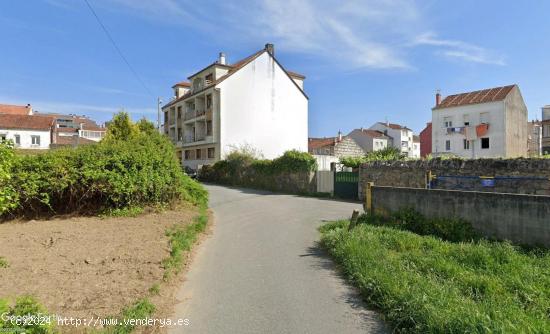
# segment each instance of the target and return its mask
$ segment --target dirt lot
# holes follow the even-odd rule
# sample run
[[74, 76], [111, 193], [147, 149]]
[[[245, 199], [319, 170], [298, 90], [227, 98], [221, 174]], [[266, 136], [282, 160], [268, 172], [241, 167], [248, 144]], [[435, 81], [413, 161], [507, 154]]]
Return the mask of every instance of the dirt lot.
[[[32, 295], [52, 313], [67, 316], [80, 317], [105, 316], [119, 314], [122, 308], [148, 295], [148, 291], [153, 284], [161, 282], [164, 273], [161, 261], [169, 256], [169, 243], [165, 233], [166, 229], [177, 224], [188, 224], [197, 213], [194, 209], [187, 208], [159, 213], [150, 213], [134, 218], [111, 218], [85, 217], [54, 219], [46, 221], [10, 222], [0, 224], [0, 256], [7, 260], [9, 267], [0, 269], [0, 298], [12, 298], [23, 295]], [[170, 284], [162, 284], [161, 295], [151, 299], [158, 309], [157, 316], [166, 316], [170, 314], [177, 278]]]

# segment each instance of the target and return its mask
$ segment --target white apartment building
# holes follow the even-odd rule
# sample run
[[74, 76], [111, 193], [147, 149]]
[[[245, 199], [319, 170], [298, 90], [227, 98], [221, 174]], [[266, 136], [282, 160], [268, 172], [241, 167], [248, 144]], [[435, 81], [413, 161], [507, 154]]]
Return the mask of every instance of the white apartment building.
[[467, 158], [504, 158], [526, 156], [528, 139], [527, 128], [527, 109], [517, 85], [505, 86], [447, 96], [442, 102], [439, 92], [436, 96], [436, 105], [432, 110], [432, 152], [433, 156], [452, 155]]
[[397, 124], [386, 122], [377, 122], [368, 129], [379, 131], [388, 137], [389, 137], [388, 146], [397, 148], [401, 153], [401, 154], [410, 158], [420, 158], [419, 150], [417, 151], [414, 149], [413, 132], [410, 128]]
[[542, 107], [542, 111], [541, 132], [541, 148], [542, 154], [550, 154], [550, 105], [549, 105]]
[[362, 149], [366, 152], [371, 152], [380, 150], [386, 148], [388, 145], [388, 143], [391, 139], [382, 132], [380, 131], [361, 128], [359, 129], [355, 129], [346, 136], [353, 138]]
[[270, 159], [278, 157], [285, 151], [293, 149], [308, 152], [308, 98], [303, 89], [304, 76], [284, 69], [274, 56], [274, 46], [267, 43], [265, 48], [231, 65], [227, 63], [225, 55], [221, 52], [218, 60], [189, 77], [189, 82], [182, 82], [173, 86], [175, 98], [163, 107], [164, 120], [163, 129], [176, 145], [177, 154], [183, 165], [195, 169], [222, 159], [234, 148], [244, 145], [251, 146], [263, 154], [264, 158]]
[[54, 119], [50, 117], [45, 117], [20, 114], [0, 114], [0, 141], [12, 140], [16, 148], [23, 149], [49, 149], [52, 137], [52, 130], [54, 126]]

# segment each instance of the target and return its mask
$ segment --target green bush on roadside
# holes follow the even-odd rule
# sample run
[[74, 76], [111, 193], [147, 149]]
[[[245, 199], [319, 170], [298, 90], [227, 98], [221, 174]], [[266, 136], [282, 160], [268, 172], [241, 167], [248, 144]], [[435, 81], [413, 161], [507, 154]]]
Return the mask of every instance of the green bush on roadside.
[[[0, 191], [0, 214], [34, 216], [48, 214], [71, 213], [95, 213], [103, 211], [162, 204], [177, 200], [189, 201], [194, 204], [204, 204], [207, 200], [207, 193], [202, 186], [185, 175], [175, 156], [174, 147], [168, 139], [156, 131], [151, 131], [145, 120], [140, 122], [137, 126], [129, 121], [126, 114], [122, 113], [115, 116], [112, 124], [108, 129], [107, 137], [98, 144], [79, 147], [54, 150], [41, 155], [19, 156], [7, 155], [2, 151], [1, 157], [10, 158], [10, 164], [3, 167], [0, 171], [0, 177], [10, 191]], [[121, 127], [130, 129], [117, 129], [115, 125]]]
[[336, 260], [350, 279], [360, 290], [365, 300], [371, 305], [378, 308], [399, 332], [432, 333], [550, 333], [550, 253], [529, 254], [507, 243], [482, 241], [463, 243], [453, 243], [429, 236], [422, 236], [388, 227], [360, 224], [350, 232], [346, 229], [349, 222], [338, 222], [321, 228], [322, 243]]

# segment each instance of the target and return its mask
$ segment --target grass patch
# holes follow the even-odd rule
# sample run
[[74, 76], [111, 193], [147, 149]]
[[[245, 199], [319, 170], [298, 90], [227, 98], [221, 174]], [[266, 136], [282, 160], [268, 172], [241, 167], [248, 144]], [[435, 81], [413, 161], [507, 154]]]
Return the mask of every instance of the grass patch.
[[[0, 333], [20, 333], [45, 334], [56, 333], [54, 317], [49, 317], [48, 313], [44, 307], [40, 304], [31, 296], [24, 296], [16, 299], [16, 302], [12, 305], [6, 300], [0, 299]], [[36, 317], [33, 321], [23, 322], [24, 317], [28, 317], [30, 314]]]
[[103, 217], [136, 217], [142, 215], [145, 211], [143, 207], [135, 206], [130, 206], [132, 207], [114, 208], [110, 208], [104, 211], [100, 216]]
[[154, 283], [149, 289], [149, 293], [152, 295], [159, 295], [160, 293], [160, 284], [158, 283]]
[[519, 248], [503, 242], [478, 241], [454, 243], [430, 236], [422, 236], [409, 232], [388, 227], [361, 224], [351, 231], [347, 231], [348, 221], [338, 221], [320, 227], [322, 243], [341, 266], [348, 277], [360, 290], [365, 300], [373, 306], [379, 308], [397, 331], [423, 333], [484, 333], [488, 332], [509, 333], [550, 333], [550, 252], [526, 253]]
[[0, 256], [0, 268], [5, 268], [9, 267], [9, 264], [5, 258]]
[[183, 226], [176, 226], [166, 231], [166, 235], [170, 238], [170, 243], [171, 249], [169, 257], [162, 262], [165, 270], [163, 280], [169, 280], [172, 275], [180, 272], [184, 264], [184, 253], [190, 251], [193, 245], [196, 241], [200, 233], [204, 232], [208, 222], [208, 215], [206, 205], [200, 205], [200, 212], [194, 220], [193, 223]]
[[132, 305], [128, 307], [123, 310], [121, 316], [112, 319], [118, 319], [117, 324], [109, 327], [105, 328], [104, 333], [115, 334], [126, 334], [130, 333], [139, 325], [139, 321], [152, 316], [155, 310], [155, 306], [147, 298], [143, 298]]

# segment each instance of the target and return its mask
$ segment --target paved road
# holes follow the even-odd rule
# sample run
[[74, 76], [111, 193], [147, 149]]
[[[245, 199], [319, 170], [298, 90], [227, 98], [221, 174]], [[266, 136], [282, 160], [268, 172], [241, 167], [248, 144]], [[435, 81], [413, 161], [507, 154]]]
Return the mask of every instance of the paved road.
[[367, 309], [363, 304], [354, 289], [350, 288], [337, 273], [332, 262], [316, 244], [319, 235], [316, 229], [324, 220], [332, 220], [349, 216], [353, 210], [361, 208], [358, 204], [261, 192], [207, 185], [211, 197], [210, 205], [214, 213], [215, 222], [213, 235], [202, 243], [187, 275], [187, 279], [179, 291], [175, 318], [188, 318], [191, 325], [173, 329], [172, 333], [368, 333], [388, 332], [386, 328], [376, 313]]

